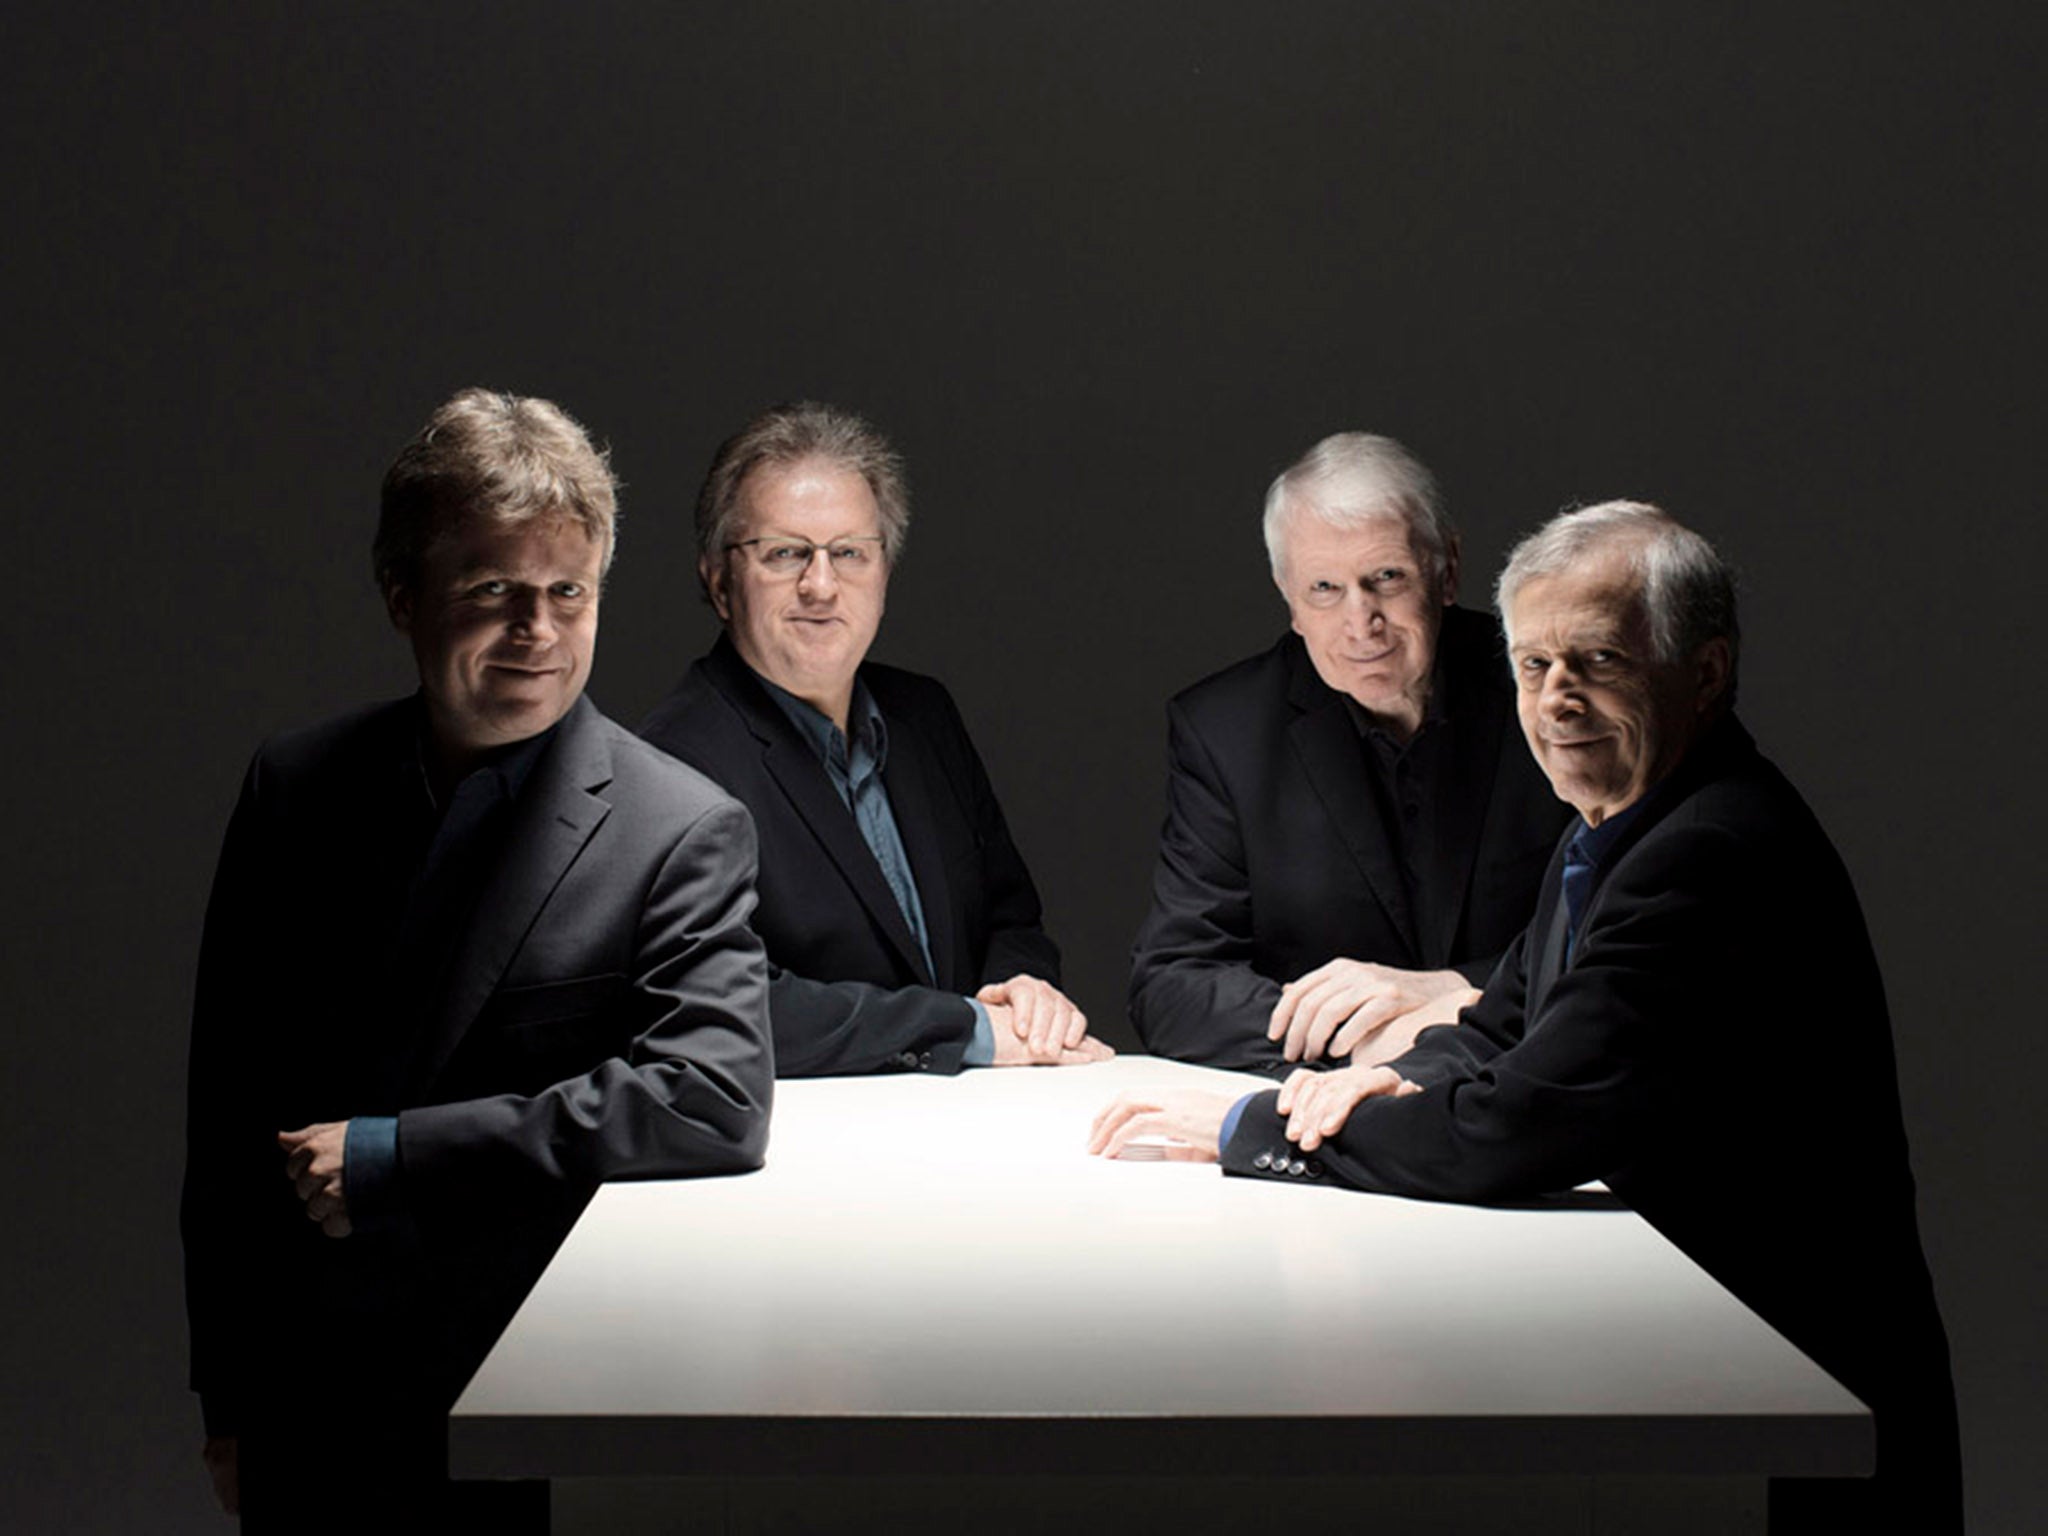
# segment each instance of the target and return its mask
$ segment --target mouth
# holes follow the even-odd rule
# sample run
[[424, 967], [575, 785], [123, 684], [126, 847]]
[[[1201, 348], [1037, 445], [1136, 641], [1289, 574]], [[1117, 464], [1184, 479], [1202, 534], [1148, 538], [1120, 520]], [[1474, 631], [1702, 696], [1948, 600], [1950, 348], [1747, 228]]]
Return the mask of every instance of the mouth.
[[1360, 666], [1376, 664], [1387, 660], [1396, 655], [1400, 648], [1398, 645], [1391, 645], [1382, 650], [1365, 656], [1349, 656], [1345, 659], [1351, 664]]

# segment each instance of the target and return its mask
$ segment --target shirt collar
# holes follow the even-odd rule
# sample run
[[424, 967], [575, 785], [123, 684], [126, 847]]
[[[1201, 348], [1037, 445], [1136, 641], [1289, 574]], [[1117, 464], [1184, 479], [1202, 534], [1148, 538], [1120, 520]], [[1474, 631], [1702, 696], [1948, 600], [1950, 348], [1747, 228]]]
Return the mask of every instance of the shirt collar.
[[1570, 849], [1576, 852], [1578, 861], [1595, 868], [1602, 865], [1629, 825], [1642, 811], [1650, 796], [1645, 794], [1623, 810], [1607, 817], [1596, 827], [1588, 826], [1582, 820], [1571, 841]]
[[[494, 782], [498, 797], [508, 802], [515, 799], [534, 768], [560, 729], [560, 722], [533, 736], [489, 751], [450, 789], [450, 803], [463, 785], [483, 774]], [[422, 697], [417, 708], [417, 726], [412, 735], [412, 765], [425, 798], [438, 817], [446, 808], [434, 795], [432, 775], [429, 770], [429, 748], [425, 705]]]
[[829, 766], [847, 773], [851, 758], [863, 747], [876, 772], [881, 770], [887, 759], [887, 736], [884, 721], [863, 681], [856, 676], [848, 713], [853, 741], [816, 707], [763, 677], [759, 679], [766, 691], [816, 753]]

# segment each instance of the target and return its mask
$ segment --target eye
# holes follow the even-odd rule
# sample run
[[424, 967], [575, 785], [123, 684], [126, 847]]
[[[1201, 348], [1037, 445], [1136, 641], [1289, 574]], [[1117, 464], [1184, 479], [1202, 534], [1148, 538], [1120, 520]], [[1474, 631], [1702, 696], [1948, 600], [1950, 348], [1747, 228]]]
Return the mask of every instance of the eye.
[[835, 565], [860, 566], [869, 559], [869, 551], [865, 545], [848, 543], [829, 546], [828, 557]]
[[778, 569], [793, 569], [809, 563], [812, 553], [812, 547], [804, 544], [786, 543], [776, 543], [763, 546], [762, 557], [767, 564]]
[[509, 594], [511, 584], [501, 579], [490, 579], [478, 583], [471, 588], [471, 596], [487, 598], [499, 598]]
[[586, 595], [587, 589], [583, 583], [576, 581], [564, 581], [554, 584], [553, 591], [556, 597], [569, 601], [579, 600]]

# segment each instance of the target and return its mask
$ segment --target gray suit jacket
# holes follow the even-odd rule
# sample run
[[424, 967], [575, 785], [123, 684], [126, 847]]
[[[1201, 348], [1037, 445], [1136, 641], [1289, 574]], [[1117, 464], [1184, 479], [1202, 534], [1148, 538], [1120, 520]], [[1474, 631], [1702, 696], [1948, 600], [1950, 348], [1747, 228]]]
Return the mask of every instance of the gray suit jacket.
[[[194, 1379], [216, 1434], [279, 1405], [350, 1397], [444, 1406], [475, 1367], [601, 1180], [743, 1171], [761, 1162], [772, 1084], [765, 957], [751, 928], [755, 841], [746, 811], [699, 775], [646, 746], [579, 699], [511, 803], [499, 851], [442, 954], [409, 933], [419, 827], [418, 704], [408, 699], [275, 739], [256, 754], [230, 824], [208, 910], [195, 1005], [183, 1222]], [[372, 1114], [398, 1116], [400, 1218], [385, 1229], [331, 1240], [306, 1219], [282, 1169], [278, 1130]]]

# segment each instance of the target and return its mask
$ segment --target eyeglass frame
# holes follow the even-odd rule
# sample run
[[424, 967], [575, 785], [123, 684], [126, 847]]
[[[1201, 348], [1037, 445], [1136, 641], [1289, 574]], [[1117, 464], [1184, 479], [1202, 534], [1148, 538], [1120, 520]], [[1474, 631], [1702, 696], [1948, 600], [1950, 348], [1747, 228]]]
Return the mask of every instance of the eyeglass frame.
[[[755, 566], [774, 580], [799, 580], [809, 570], [821, 550], [826, 553], [829, 567], [837, 580], [865, 580], [872, 572], [882, 570], [887, 564], [886, 537], [881, 534], [844, 536], [821, 542], [794, 536], [765, 535], [728, 542], [723, 546], [726, 552], [761, 545], [777, 545], [804, 549], [803, 559], [784, 570], [770, 564], [765, 554], [754, 557]], [[841, 556], [834, 552], [841, 549], [858, 556], [851, 565], [841, 565]], [[877, 546], [871, 560], [866, 545]]]

